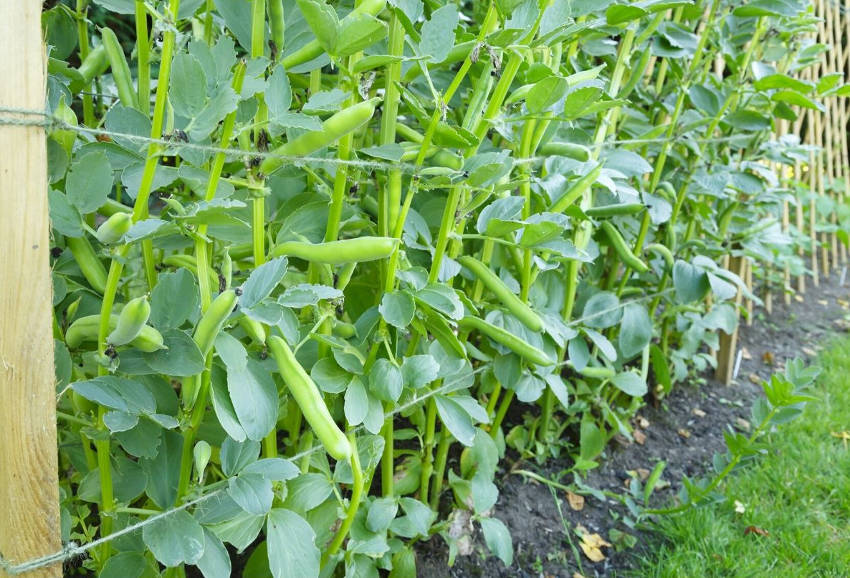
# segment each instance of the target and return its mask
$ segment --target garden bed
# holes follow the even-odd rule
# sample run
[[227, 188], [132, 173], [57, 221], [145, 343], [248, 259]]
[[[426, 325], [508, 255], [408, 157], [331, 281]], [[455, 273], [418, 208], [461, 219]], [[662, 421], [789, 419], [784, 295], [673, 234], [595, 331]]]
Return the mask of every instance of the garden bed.
[[[653, 494], [653, 504], [663, 505], [673, 498], [683, 474], [692, 477], [704, 475], [710, 467], [712, 454], [724, 450], [723, 430], [728, 426], [743, 428], [748, 421], [752, 402], [764, 394], [755, 379], [768, 379], [770, 374], [782, 369], [787, 359], [812, 357], [834, 332], [847, 330], [850, 287], [840, 285], [840, 272], [822, 280], [819, 288], [809, 288], [802, 301], [794, 300], [787, 306], [780, 304], [769, 317], [761, 310], [756, 310], [753, 325], [740, 328], [739, 343], [743, 353], [737, 378], [731, 386], [725, 386], [710, 377], [696, 379], [677, 388], [657, 406], [648, 405], [637, 414], [649, 424], [640, 430], [647, 435], [644, 444], [612, 443], [607, 450], [601, 467], [590, 472], [584, 482], [590, 488], [626, 494], [630, 471], [651, 470], [659, 458], [667, 463], [663, 477], [671, 485]], [[572, 577], [577, 571], [586, 576], [623, 576], [634, 570], [635, 555], [654, 547], [653, 532], [648, 528], [632, 529], [621, 521], [627, 510], [613, 499], [601, 501], [588, 495], [580, 512], [571, 508], [564, 492], [510, 473], [519, 468], [535, 471], [551, 479], [571, 464], [569, 460], [552, 460], [539, 469], [536, 464], [518, 462], [510, 453], [496, 479], [501, 493], [493, 513], [509, 528], [514, 541], [515, 561], [509, 569], [495, 557], [482, 558], [486, 550], [482, 540], [472, 555], [459, 556], [447, 575], [447, 548], [439, 536], [421, 544], [418, 550], [419, 577]], [[579, 551], [579, 538], [573, 531], [578, 524], [612, 542], [611, 530], [625, 532], [637, 538], [636, 549], [603, 549], [605, 560], [594, 564]], [[571, 546], [564, 531], [570, 531], [575, 550]], [[577, 565], [576, 556], [580, 557], [581, 568]], [[569, 484], [571, 475], [562, 481]]]

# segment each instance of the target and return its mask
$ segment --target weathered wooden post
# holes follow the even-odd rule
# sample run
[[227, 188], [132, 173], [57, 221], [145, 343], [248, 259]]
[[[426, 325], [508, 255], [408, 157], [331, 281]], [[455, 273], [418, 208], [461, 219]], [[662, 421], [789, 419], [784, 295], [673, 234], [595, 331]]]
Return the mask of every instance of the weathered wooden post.
[[[41, 38], [41, 0], [15, 0], [3, 3], [0, 28], [0, 106], [7, 121], [0, 124], [0, 422], [4, 431], [0, 437], [0, 553], [6, 561], [15, 564], [58, 551], [61, 547], [58, 491], [55, 410], [56, 400], [51, 322], [52, 290], [49, 263], [49, 242], [45, 132], [42, 126], [14, 125], [9, 122], [44, 121], [43, 117], [10, 114], [9, 109], [45, 110], [45, 56]], [[57, 577], [62, 575], [61, 563], [26, 573], [26, 577]], [[7, 574], [0, 568], [0, 577]]]

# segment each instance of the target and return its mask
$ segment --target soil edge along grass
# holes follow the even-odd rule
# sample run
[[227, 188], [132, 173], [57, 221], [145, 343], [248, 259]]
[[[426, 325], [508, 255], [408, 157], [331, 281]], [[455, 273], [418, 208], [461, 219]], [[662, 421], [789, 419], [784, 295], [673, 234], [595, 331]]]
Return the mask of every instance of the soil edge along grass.
[[850, 441], [841, 438], [850, 428], [847, 409], [850, 404], [850, 392], [846, 377], [850, 369], [850, 338], [836, 339], [820, 356], [817, 363], [824, 369], [816, 390], [819, 400], [808, 404], [802, 417], [770, 434], [767, 454], [730, 477], [720, 489], [728, 499], [723, 503], [690, 510], [679, 515], [659, 518], [657, 528], [659, 542], [650, 554], [644, 554], [634, 577], [713, 576], [846, 576], [850, 570], [850, 527], [847, 523], [850, 512]]

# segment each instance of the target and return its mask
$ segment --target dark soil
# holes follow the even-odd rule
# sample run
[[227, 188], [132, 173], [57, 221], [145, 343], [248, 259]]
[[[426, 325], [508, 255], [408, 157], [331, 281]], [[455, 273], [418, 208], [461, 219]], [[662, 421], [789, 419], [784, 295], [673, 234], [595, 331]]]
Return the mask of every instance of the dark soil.
[[[737, 378], [731, 386], [724, 386], [709, 375], [690, 384], [680, 384], [658, 407], [646, 406], [638, 414], [649, 423], [642, 431], [647, 436], [644, 445], [613, 442], [606, 451], [601, 466], [587, 475], [583, 483], [592, 488], [625, 493], [629, 472], [641, 468], [651, 470], [659, 459], [667, 463], [662, 479], [670, 483], [670, 487], [654, 492], [653, 505], [662, 506], [669, 503], [678, 490], [682, 475], [701, 476], [709, 470], [713, 453], [725, 451], [723, 432], [729, 425], [745, 427], [739, 420], [748, 420], [751, 402], [763, 393], [756, 381], [782, 369], [787, 359], [812, 357], [834, 332], [846, 331], [850, 288], [840, 286], [837, 272], [817, 288], [810, 287], [803, 302], [795, 300], [787, 307], [780, 300], [770, 317], [757, 308], [751, 327], [742, 320], [738, 344], [743, 354]], [[627, 511], [617, 502], [610, 499], [602, 501], [587, 495], [582, 511], [574, 511], [567, 503], [565, 492], [556, 489], [555, 494], [561, 502], [560, 512], [549, 486], [503, 470], [496, 475], [501, 493], [493, 514], [506, 524], [513, 538], [515, 555], [513, 565], [507, 569], [496, 557], [488, 557], [482, 538], [477, 535], [475, 553], [465, 556], [458, 556], [453, 567], [447, 567], [448, 549], [440, 535], [420, 544], [417, 550], [417, 574], [422, 578], [453, 577], [462, 578], [485, 577], [571, 577], [579, 572], [584, 576], [612, 577], [632, 575], [637, 554], [655, 539], [650, 528], [630, 528], [621, 521]], [[578, 548], [579, 540], [573, 531], [578, 524], [612, 542], [611, 530], [620, 530], [637, 538], [638, 547], [619, 551], [605, 547], [606, 560], [598, 563], [590, 562]], [[566, 460], [552, 460], [542, 468], [533, 463], [522, 463], [519, 467], [537, 472], [551, 479], [571, 464]], [[567, 527], [571, 533], [572, 547], [566, 533]], [[561, 480], [568, 485], [572, 477]]]

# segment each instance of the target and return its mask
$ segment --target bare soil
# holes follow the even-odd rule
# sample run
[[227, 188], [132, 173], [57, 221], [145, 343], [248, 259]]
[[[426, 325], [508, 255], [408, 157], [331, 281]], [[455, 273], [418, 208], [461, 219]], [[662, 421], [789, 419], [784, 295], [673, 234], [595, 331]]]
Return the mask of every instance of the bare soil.
[[[787, 307], [780, 297], [770, 317], [757, 308], [751, 327], [743, 320], [739, 334], [739, 347], [744, 353], [737, 377], [731, 386], [725, 386], [707, 375], [688, 384], [679, 384], [657, 408], [647, 404], [638, 414], [649, 423], [642, 431], [646, 437], [644, 445], [612, 442], [604, 455], [602, 466], [588, 473], [584, 483], [591, 488], [625, 493], [630, 470], [651, 469], [659, 459], [667, 463], [663, 477], [671, 486], [654, 494], [653, 504], [668, 505], [679, 488], [682, 475], [699, 476], [710, 470], [713, 453], [725, 451], [723, 432], [729, 425], [744, 427], [753, 401], [763, 394], [757, 378], [768, 378], [771, 373], [782, 370], [787, 359], [812, 357], [834, 333], [846, 331], [850, 288], [839, 286], [839, 274], [835, 273], [816, 288], [810, 286], [804, 301], [793, 300]], [[417, 575], [423, 578], [523, 577], [572, 578], [576, 572], [586, 577], [610, 577], [634, 575], [636, 555], [657, 541], [650, 527], [629, 528], [621, 521], [627, 511], [613, 499], [600, 500], [587, 495], [582, 511], [571, 510], [563, 491], [552, 492], [549, 487], [503, 469], [496, 475], [500, 493], [493, 515], [505, 523], [513, 538], [515, 554], [513, 566], [507, 568], [496, 557], [489, 557], [482, 538], [477, 535], [475, 553], [457, 558], [453, 567], [447, 567], [448, 549], [440, 535], [419, 544], [417, 551]], [[626, 532], [637, 539], [637, 547], [630, 549], [603, 548], [607, 559], [597, 563], [590, 562], [577, 548], [579, 540], [573, 530], [579, 524], [612, 542], [611, 530]], [[534, 463], [516, 464], [507, 459], [502, 468], [522, 467], [552, 478], [571, 465], [568, 460], [552, 460], [541, 468]], [[564, 526], [571, 532], [572, 548]], [[554, 497], [561, 501], [560, 513]], [[568, 484], [572, 477], [562, 480]]]

